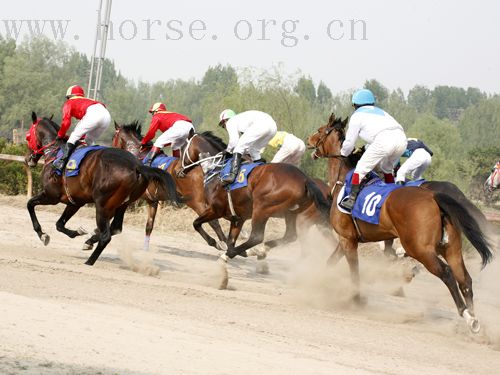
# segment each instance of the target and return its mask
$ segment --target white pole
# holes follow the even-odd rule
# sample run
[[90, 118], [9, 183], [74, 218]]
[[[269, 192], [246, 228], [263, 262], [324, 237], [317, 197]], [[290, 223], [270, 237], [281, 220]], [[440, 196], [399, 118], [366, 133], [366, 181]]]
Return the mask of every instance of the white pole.
[[88, 84], [87, 89], [88, 96], [93, 98], [94, 100], [95, 98], [95, 93], [91, 96], [92, 85], [96, 55], [97, 45], [98, 39], [100, 36], [101, 13], [102, 7], [102, 0], [99, 0], [99, 6], [97, 10], [97, 21], [95, 37], [93, 52], [91, 60], [91, 65]]
[[102, 71], [104, 63], [106, 47], [107, 43], [109, 27], [110, 23], [110, 17], [112, 0], [106, 0], [106, 4], [105, 15], [104, 21], [102, 25], [102, 30], [100, 50], [100, 54], [97, 67], [95, 87], [94, 91], [95, 99], [98, 99], [100, 95], [100, 91], [102, 76]]

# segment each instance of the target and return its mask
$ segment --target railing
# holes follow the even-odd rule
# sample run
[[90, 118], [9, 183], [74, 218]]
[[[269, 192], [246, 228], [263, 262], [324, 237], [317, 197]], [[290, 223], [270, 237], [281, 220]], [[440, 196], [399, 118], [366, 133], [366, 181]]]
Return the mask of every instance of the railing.
[[[0, 160], [13, 161], [19, 162], [23, 163], [23, 165], [27, 175], [27, 197], [29, 200], [32, 196], [32, 192], [33, 190], [32, 185], [33, 185], [31, 168], [26, 164], [25, 159], [23, 156], [12, 155], [6, 154], [0, 154]], [[40, 160], [39, 159], [38, 164], [44, 164], [44, 160]]]

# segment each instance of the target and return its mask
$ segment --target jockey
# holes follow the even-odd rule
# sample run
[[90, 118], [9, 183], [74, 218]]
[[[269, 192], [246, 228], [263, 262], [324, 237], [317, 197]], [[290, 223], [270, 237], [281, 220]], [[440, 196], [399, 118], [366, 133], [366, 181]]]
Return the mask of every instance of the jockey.
[[152, 119], [148, 131], [143, 138], [141, 142], [142, 147], [152, 140], [158, 130], [163, 132], [155, 142], [150, 152], [146, 157], [146, 165], [151, 166], [152, 161], [160, 152], [163, 147], [170, 145], [172, 149], [172, 155], [175, 157], [180, 157], [180, 149], [185, 144], [190, 132], [194, 130], [192, 122], [187, 116], [177, 113], [168, 111], [164, 103], [156, 103], [148, 110], [152, 115]]
[[58, 135], [58, 139], [64, 139], [68, 130], [71, 125], [71, 118], [73, 117], [80, 120], [71, 134], [65, 146], [62, 157], [53, 163], [53, 167], [61, 170], [65, 168], [70, 156], [76, 147], [76, 143], [85, 136], [85, 141], [88, 145], [92, 145], [97, 138], [106, 130], [111, 122], [111, 117], [109, 112], [103, 104], [97, 101], [84, 97], [84, 92], [81, 86], [75, 85], [68, 88], [66, 95], [66, 101], [63, 107], [63, 116], [61, 126]]
[[431, 150], [420, 140], [413, 138], [408, 138], [407, 143], [407, 147], [402, 156], [408, 158], [401, 166], [398, 170], [396, 176], [396, 183], [403, 186], [405, 182], [405, 176], [409, 173], [412, 180], [417, 180], [421, 179], [424, 172], [430, 165], [433, 154]]
[[249, 154], [252, 161], [264, 161], [261, 158], [261, 151], [275, 135], [277, 131], [277, 127], [276, 123], [270, 115], [261, 111], [253, 110], [247, 111], [237, 114], [232, 109], [226, 109], [220, 115], [220, 120], [219, 125], [227, 130], [229, 137], [228, 145], [226, 151], [233, 154], [233, 160], [230, 173], [222, 179], [224, 185], [232, 183], [235, 179], [238, 173], [240, 166], [243, 153]]
[[340, 152], [342, 156], [347, 157], [353, 151], [358, 136], [370, 145], [359, 161], [352, 176], [352, 189], [348, 198], [342, 203], [342, 207], [349, 210], [353, 208], [355, 201], [360, 190], [360, 183], [367, 173], [368, 173], [378, 166], [384, 174], [384, 179], [386, 183], [394, 183], [393, 167], [405, 150], [407, 145], [407, 140], [402, 126], [391, 116], [381, 109], [375, 106], [375, 98], [372, 92], [366, 89], [362, 89], [355, 92], [352, 98], [352, 105], [356, 109], [350, 119], [347, 133]]
[[305, 144], [302, 140], [292, 134], [288, 133], [284, 131], [278, 131], [274, 137], [268, 143], [271, 147], [275, 148], [279, 148], [271, 162], [272, 163], [287, 163], [299, 166], [301, 158], [304, 153], [306, 149]]

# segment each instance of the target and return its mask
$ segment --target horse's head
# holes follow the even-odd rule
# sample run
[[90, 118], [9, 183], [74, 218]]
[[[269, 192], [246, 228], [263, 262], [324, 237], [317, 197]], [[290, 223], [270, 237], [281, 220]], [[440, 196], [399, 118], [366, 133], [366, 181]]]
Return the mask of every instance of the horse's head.
[[321, 127], [313, 134], [309, 137], [307, 141], [309, 149], [314, 149], [312, 156], [314, 160], [321, 157], [326, 157], [340, 155], [340, 151], [345, 137], [345, 129], [348, 122], [348, 118], [344, 119], [338, 118], [332, 113], [327, 124]]
[[59, 129], [59, 125], [52, 120], [53, 115], [49, 118], [38, 118], [35, 112], [32, 112], [32, 124], [29, 130], [26, 134], [26, 138], [29, 152], [24, 158], [29, 167], [35, 167], [42, 155], [47, 154], [53, 146], [56, 146], [57, 140], [56, 140]]
[[132, 124], [126, 125], [121, 126], [115, 122], [115, 132], [113, 136], [112, 143], [113, 147], [122, 149], [130, 152], [136, 156], [139, 156], [141, 149], [141, 143], [142, 137], [141, 133], [142, 127], [138, 121], [134, 121]]

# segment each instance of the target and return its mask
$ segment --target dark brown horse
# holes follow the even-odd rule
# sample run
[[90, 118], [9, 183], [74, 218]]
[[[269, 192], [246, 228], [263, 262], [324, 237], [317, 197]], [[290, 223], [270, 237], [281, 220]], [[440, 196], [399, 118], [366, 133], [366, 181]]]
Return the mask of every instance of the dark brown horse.
[[31, 131], [30, 154], [25, 158], [30, 166], [35, 166], [41, 156], [45, 155], [45, 165], [42, 172], [42, 192], [30, 199], [27, 204], [34, 229], [43, 243], [47, 245], [50, 239], [48, 235], [43, 232], [35, 213], [35, 206], [40, 205], [54, 205], [60, 203], [66, 204], [66, 208], [56, 224], [57, 230], [72, 238], [84, 233], [64, 228], [67, 222], [85, 203], [95, 203], [97, 228], [96, 234], [88, 241], [99, 243], [85, 264], [93, 265], [109, 242], [113, 234], [121, 233], [124, 215], [128, 205], [141, 197], [149, 184], [154, 183], [160, 188], [165, 189], [171, 201], [179, 202], [172, 177], [163, 171], [143, 166], [129, 152], [112, 148], [106, 148], [91, 152], [81, 163], [79, 176], [70, 177], [62, 177], [55, 174], [52, 165], [58, 150], [65, 142], [56, 138], [59, 126], [48, 118], [38, 119], [35, 113], [32, 113], [33, 126]]
[[[179, 194], [186, 198], [185, 203], [199, 215], [205, 210], [207, 205], [205, 200], [204, 187], [204, 175], [201, 167], [197, 165], [193, 165], [187, 168], [182, 168], [182, 160], [179, 159], [172, 162], [166, 170], [173, 178]], [[115, 123], [115, 133], [112, 140], [112, 146], [121, 149], [127, 150], [140, 160], [144, 158], [152, 147], [152, 143], [141, 149], [141, 125], [137, 122], [131, 123], [133, 124], [121, 126]], [[143, 196], [148, 203], [148, 218], [146, 226], [144, 248], [148, 251], [150, 237], [152, 232], [157, 211], [158, 201], [168, 200], [167, 192], [163, 189], [158, 189], [157, 185], [153, 183], [147, 189]], [[220, 241], [225, 241], [226, 239], [218, 221], [214, 220], [208, 223], [215, 232]]]
[[[379, 226], [359, 221], [357, 230], [350, 214], [342, 213], [334, 203], [331, 208], [330, 215], [331, 225], [340, 236], [340, 246], [347, 259], [356, 288], [359, 288], [359, 269], [357, 248], [361, 238], [367, 242], [383, 241], [399, 237], [407, 254], [420, 262], [433, 274], [441, 279], [448, 288], [454, 300], [460, 316], [464, 316], [471, 332], [479, 332], [480, 326], [474, 314], [472, 280], [465, 266], [462, 255], [461, 233], [463, 233], [480, 254], [483, 266], [487, 264], [492, 256], [489, 246], [477, 221], [464, 206], [448, 195], [416, 187], [403, 187], [392, 192], [382, 206]], [[353, 168], [359, 157], [352, 155], [348, 158], [341, 157], [340, 152], [344, 140], [347, 121], [338, 119], [332, 114], [327, 125], [320, 128], [308, 140], [308, 144], [316, 149], [316, 156], [329, 158], [329, 175], [335, 188], [332, 195], [335, 203], [348, 171]], [[445, 259], [445, 263], [439, 256]]]
[[[297, 216], [307, 211], [313, 206], [324, 206], [319, 212], [328, 211], [330, 205], [314, 181], [293, 165], [278, 163], [257, 166], [248, 177], [248, 186], [229, 192], [222, 186], [218, 174], [214, 173], [206, 184], [205, 190], [208, 207], [193, 223], [194, 227], [206, 241], [209, 245], [220, 248], [215, 240], [207, 234], [201, 225], [215, 219], [225, 218], [231, 222], [230, 230], [227, 242], [228, 251], [220, 257], [225, 261], [238, 255], [246, 256], [249, 249], [263, 242], [266, 224], [270, 217], [284, 217], [286, 222], [286, 234], [281, 240], [267, 242], [267, 246], [274, 246], [295, 240], [297, 236], [296, 231]], [[184, 151], [188, 154], [191, 163], [210, 163], [210, 159], [206, 159], [207, 155], [223, 155], [226, 146], [222, 140], [210, 133], [198, 134], [193, 138]], [[235, 245], [243, 224], [251, 218], [252, 227], [249, 239], [240, 245]], [[227, 278], [222, 282], [222, 287], [227, 286]], [[327, 215], [322, 215], [323, 222], [327, 221]], [[212, 169], [203, 165], [205, 171]]]

